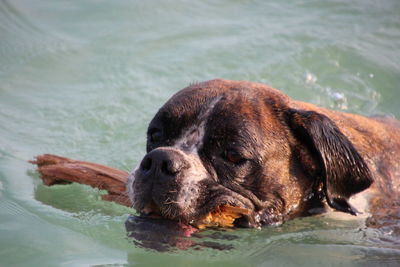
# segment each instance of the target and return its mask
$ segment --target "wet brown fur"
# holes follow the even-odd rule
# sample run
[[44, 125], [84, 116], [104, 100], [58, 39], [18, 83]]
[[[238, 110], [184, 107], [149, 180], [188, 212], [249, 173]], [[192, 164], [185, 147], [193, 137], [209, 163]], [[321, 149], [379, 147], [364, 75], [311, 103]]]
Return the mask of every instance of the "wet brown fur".
[[[311, 104], [293, 100], [281, 92], [263, 84], [244, 81], [233, 81], [218, 79], [191, 85], [175, 94], [157, 113], [148, 127], [147, 153], [143, 162], [158, 161], [156, 165], [142, 165], [133, 175], [134, 207], [140, 211], [149, 201], [156, 201], [168, 218], [189, 221], [195, 220], [224, 203], [253, 210], [251, 214], [236, 221], [238, 226], [253, 227], [282, 222], [292, 218], [324, 212], [327, 207], [354, 215], [358, 214], [360, 207], [352, 203], [354, 196], [361, 196], [373, 204], [368, 211], [376, 211], [376, 198], [384, 196], [388, 203], [399, 202], [400, 123], [394, 119], [372, 118], [321, 108]], [[188, 171], [183, 169], [173, 173], [156, 173], [160, 168], [160, 161], [154, 158], [161, 153], [171, 161], [174, 153], [181, 156], [173, 161], [196, 161], [205, 167], [199, 170], [202, 180], [195, 185], [195, 193], [185, 193], [185, 201], [178, 201], [179, 192], [188, 192], [184, 181], [190, 181]], [[203, 132], [193, 159], [185, 152], [176, 153], [175, 143], [186, 129], [200, 126]], [[237, 163], [226, 156], [229, 150], [237, 156]], [[164, 175], [174, 179], [163, 180]], [[194, 142], [191, 138], [185, 142]], [[185, 150], [188, 146], [179, 148]]]
[[[385, 196], [398, 202], [400, 187], [400, 122], [390, 118], [369, 118], [359, 115], [335, 111], [323, 108], [307, 103], [293, 100], [279, 91], [263, 84], [244, 81], [233, 81], [218, 79], [191, 86], [185, 90], [195, 90], [199, 88], [207, 88], [216, 94], [236, 88], [241, 89], [245, 92], [251, 88], [252, 94], [257, 94], [251, 96], [252, 102], [247, 101], [232, 103], [231, 107], [225, 106], [226, 113], [239, 112], [250, 121], [256, 121], [261, 127], [261, 131], [265, 133], [266, 144], [268, 151], [266, 163], [272, 176], [284, 179], [277, 182], [285, 186], [282, 197], [286, 208], [295, 205], [303, 205], [299, 200], [310, 194], [310, 187], [314, 186], [312, 180], [305, 176], [311, 175], [319, 169], [318, 163], [310, 154], [309, 148], [298, 140], [291, 130], [285, 127], [283, 112], [290, 110], [312, 111], [326, 116], [335, 123], [338, 128], [349, 140], [367, 164], [371, 172], [374, 181], [367, 190], [369, 198]], [[248, 188], [258, 187], [258, 196], [262, 201], [263, 195], [267, 195], [269, 190], [265, 180], [248, 182]], [[287, 138], [293, 141], [286, 143]], [[298, 216], [294, 212], [291, 217]], [[307, 171], [303, 171], [305, 164]], [[268, 105], [264, 105], [266, 100]]]

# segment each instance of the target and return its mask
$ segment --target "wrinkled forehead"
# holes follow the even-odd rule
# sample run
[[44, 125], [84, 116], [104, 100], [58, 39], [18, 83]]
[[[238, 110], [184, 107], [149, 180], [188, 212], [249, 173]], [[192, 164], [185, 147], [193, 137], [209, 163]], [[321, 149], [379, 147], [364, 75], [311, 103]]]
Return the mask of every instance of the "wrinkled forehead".
[[239, 123], [244, 126], [249, 125], [257, 125], [266, 129], [270, 127], [273, 122], [273, 116], [271, 107], [267, 103], [267, 99], [269, 95], [268, 88], [260, 88], [239, 83], [230, 83], [226, 82], [220, 83], [213, 81], [190, 86], [180, 91], [176, 94], [160, 109], [155, 118], [156, 120], [177, 122], [178, 119], [181, 127], [187, 126], [195, 122], [199, 123], [199, 120], [209, 119], [211, 116], [213, 120], [219, 121], [219, 125], [225, 125], [229, 128], [236, 128], [234, 127], [229, 127], [233, 122], [235, 126]]
[[151, 124], [157, 123], [170, 124], [174, 124], [175, 130], [186, 128], [194, 124], [198, 124], [208, 120], [207, 127], [213, 128], [212, 131], [226, 131], [220, 134], [233, 135], [237, 135], [246, 134], [250, 135], [260, 131], [265, 131], [272, 130], [275, 123], [271, 108], [267, 103], [267, 92], [261, 88], [256, 88], [239, 84], [221, 84], [205, 83], [194, 85], [184, 89], [173, 96], [159, 111]]
[[272, 108], [268, 103], [263, 95], [256, 91], [240, 90], [232, 90], [221, 98], [215, 105], [209, 119], [207, 127], [214, 135], [221, 135], [225, 138], [232, 138], [233, 140], [239, 138], [257, 143], [262, 140], [255, 140], [274, 133], [276, 130], [281, 128], [280, 122], [277, 119]]

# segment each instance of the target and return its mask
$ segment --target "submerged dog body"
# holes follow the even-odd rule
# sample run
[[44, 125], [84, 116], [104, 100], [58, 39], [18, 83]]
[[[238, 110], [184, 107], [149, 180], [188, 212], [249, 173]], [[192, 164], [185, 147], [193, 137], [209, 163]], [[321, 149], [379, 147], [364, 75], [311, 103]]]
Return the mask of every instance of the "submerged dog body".
[[235, 224], [239, 226], [252, 227], [281, 222], [288, 219], [322, 212], [325, 206], [355, 215], [358, 208], [351, 205], [349, 199], [359, 193], [397, 195], [399, 191], [400, 163], [400, 123], [392, 119], [376, 119], [320, 108], [310, 104], [293, 100], [277, 90], [262, 84], [240, 81], [212, 80], [187, 87], [176, 94], [161, 108], [150, 123], [147, 134], [147, 153], [140, 164], [130, 175], [127, 187], [134, 209], [144, 213], [158, 213], [167, 218], [189, 223], [201, 217], [223, 204], [250, 209], [251, 213], [236, 220]]

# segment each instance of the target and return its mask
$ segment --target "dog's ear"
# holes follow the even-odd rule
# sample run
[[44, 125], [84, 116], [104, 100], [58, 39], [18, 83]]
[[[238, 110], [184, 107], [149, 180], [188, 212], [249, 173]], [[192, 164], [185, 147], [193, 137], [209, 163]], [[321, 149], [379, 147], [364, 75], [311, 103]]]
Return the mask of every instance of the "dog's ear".
[[308, 147], [318, 162], [321, 166], [321, 176], [327, 203], [334, 209], [356, 215], [357, 211], [348, 203], [348, 199], [352, 195], [362, 191], [367, 188], [372, 184], [373, 180], [371, 173], [366, 163], [349, 140], [338, 128], [334, 122], [324, 115], [313, 111], [307, 111], [291, 109], [287, 111], [287, 119], [289, 126], [297, 139]]

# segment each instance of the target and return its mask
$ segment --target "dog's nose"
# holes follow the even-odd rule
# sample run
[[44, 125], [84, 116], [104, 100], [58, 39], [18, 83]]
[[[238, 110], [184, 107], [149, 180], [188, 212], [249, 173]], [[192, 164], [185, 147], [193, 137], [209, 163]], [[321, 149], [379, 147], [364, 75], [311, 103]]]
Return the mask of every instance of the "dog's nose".
[[147, 154], [143, 159], [140, 165], [140, 169], [146, 176], [151, 177], [156, 177], [160, 180], [167, 178], [173, 178], [177, 176], [183, 169], [187, 168], [185, 161], [182, 156], [177, 151], [170, 149], [155, 149]]

